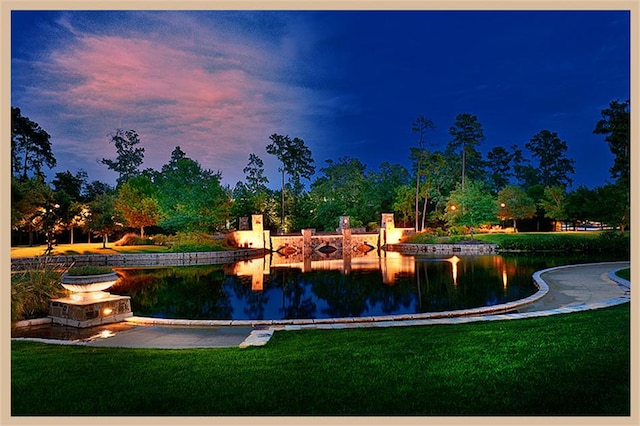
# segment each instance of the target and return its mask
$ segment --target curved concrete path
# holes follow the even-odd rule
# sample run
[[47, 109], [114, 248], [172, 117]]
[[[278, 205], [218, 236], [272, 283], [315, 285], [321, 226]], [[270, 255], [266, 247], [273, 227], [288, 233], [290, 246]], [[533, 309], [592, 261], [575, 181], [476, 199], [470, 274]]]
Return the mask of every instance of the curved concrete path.
[[197, 326], [198, 322], [192, 321], [190, 326], [178, 325], [134, 325], [141, 324], [150, 319], [138, 318], [131, 324], [120, 324], [116, 332], [111, 331], [109, 326], [104, 326], [95, 334], [86, 339], [71, 341], [36, 339], [29, 339], [61, 344], [80, 344], [90, 346], [135, 348], [163, 348], [168, 349], [236, 347], [261, 346], [266, 344], [275, 330], [332, 329], [462, 323], [527, 318], [602, 308], [624, 303], [630, 301], [630, 282], [613, 275], [616, 270], [630, 267], [630, 261], [579, 265], [571, 265], [547, 269], [535, 273], [533, 278], [546, 294], [531, 304], [518, 308], [516, 312], [490, 315], [476, 315], [404, 320], [406, 316], [388, 317], [362, 321], [343, 321], [297, 324], [279, 324], [254, 327], [248, 326]]

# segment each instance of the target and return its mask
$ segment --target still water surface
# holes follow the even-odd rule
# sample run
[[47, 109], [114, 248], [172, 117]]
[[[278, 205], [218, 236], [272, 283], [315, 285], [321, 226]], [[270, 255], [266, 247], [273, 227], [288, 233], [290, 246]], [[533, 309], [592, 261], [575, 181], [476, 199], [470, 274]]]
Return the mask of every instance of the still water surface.
[[535, 271], [562, 264], [591, 262], [599, 259], [558, 257], [489, 255], [424, 257], [402, 256], [396, 253], [372, 252], [364, 256], [355, 258], [296, 262], [274, 256], [226, 265], [218, 265], [136, 269], [116, 269], [121, 277], [109, 291], [114, 294], [131, 296], [132, 308], [135, 315], [160, 318], [256, 320], [281, 319], [314, 319], [424, 313], [473, 308], [504, 303], [528, 297], [537, 291], [531, 277]]

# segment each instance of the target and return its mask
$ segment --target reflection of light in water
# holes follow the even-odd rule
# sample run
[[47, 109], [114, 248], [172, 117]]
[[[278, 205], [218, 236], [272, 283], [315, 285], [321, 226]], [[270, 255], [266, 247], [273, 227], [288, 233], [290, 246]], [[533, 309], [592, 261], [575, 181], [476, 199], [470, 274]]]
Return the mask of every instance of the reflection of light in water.
[[96, 334], [91, 336], [88, 340], [90, 341], [98, 339], [104, 339], [109, 338], [115, 336], [115, 333], [110, 330], [106, 329]]
[[461, 259], [455, 255], [448, 259], [445, 259], [446, 261], [452, 264], [452, 276], [454, 285], [457, 285], [457, 277], [458, 273], [457, 266]]
[[507, 276], [506, 265], [505, 265], [502, 270], [502, 274], [503, 286], [506, 291], [507, 288]]
[[236, 263], [234, 267], [233, 273], [238, 276], [252, 276], [252, 290], [257, 291], [263, 291], [265, 270], [267, 274], [269, 269], [265, 269], [265, 258], [258, 258]]

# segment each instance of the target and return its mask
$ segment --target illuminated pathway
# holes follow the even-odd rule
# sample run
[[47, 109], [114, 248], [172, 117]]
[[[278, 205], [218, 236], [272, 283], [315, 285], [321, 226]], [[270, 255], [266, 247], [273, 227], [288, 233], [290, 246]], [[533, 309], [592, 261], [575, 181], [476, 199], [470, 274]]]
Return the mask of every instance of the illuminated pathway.
[[614, 275], [615, 271], [630, 267], [630, 261], [564, 266], [536, 272], [534, 278], [540, 288], [539, 292], [523, 301], [518, 301], [503, 305], [459, 311], [378, 317], [311, 320], [265, 321], [169, 320], [135, 317], [126, 320], [130, 325], [115, 333], [104, 331], [87, 340], [74, 342], [55, 340], [46, 340], [52, 343], [81, 344], [89, 346], [167, 348], [234, 347], [261, 346], [267, 343], [275, 330], [333, 329], [426, 325], [476, 322], [538, 317], [608, 307], [628, 302], [630, 298], [630, 283]]

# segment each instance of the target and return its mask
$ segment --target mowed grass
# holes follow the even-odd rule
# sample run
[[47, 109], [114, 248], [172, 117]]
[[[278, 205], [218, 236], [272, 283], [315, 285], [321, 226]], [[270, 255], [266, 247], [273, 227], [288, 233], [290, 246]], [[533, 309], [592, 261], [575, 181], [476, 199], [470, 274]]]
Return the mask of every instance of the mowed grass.
[[630, 308], [629, 303], [611, 308], [539, 318], [466, 324], [335, 330], [277, 331], [266, 346], [253, 348], [170, 350], [100, 348], [54, 345], [12, 340], [11, 363], [12, 415], [443, 415], [601, 415], [630, 416]]
[[[168, 252], [167, 247], [158, 245], [143, 245], [121, 246], [116, 246], [112, 243], [107, 243], [105, 248], [103, 248], [103, 242], [97, 243], [88, 243], [60, 244], [53, 247], [52, 255], [77, 255], [100, 254], [152, 253], [163, 253]], [[30, 257], [41, 256], [46, 251], [47, 245], [39, 245], [37, 246], [25, 246], [11, 247], [11, 258]]]
[[623, 269], [616, 271], [616, 275], [621, 278], [626, 279], [624, 280], [630, 281], [631, 277], [631, 272], [630, 268], [626, 268], [624, 269]]

